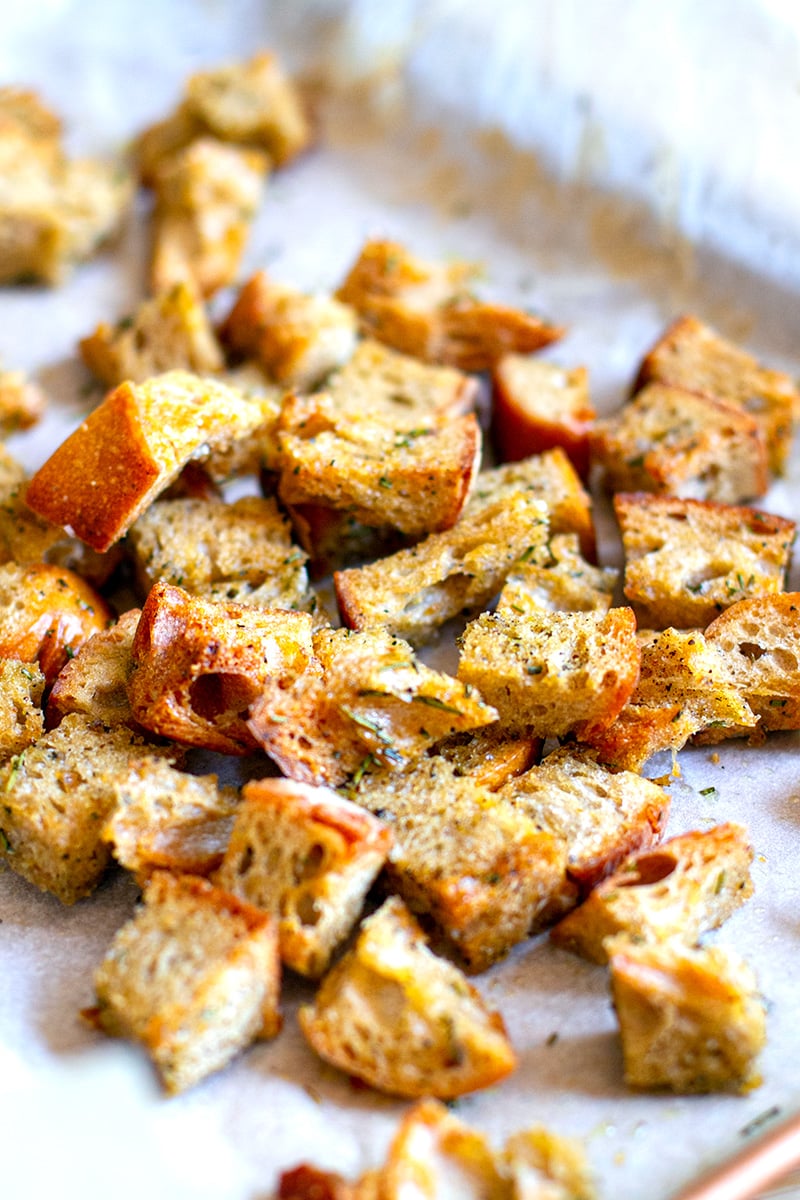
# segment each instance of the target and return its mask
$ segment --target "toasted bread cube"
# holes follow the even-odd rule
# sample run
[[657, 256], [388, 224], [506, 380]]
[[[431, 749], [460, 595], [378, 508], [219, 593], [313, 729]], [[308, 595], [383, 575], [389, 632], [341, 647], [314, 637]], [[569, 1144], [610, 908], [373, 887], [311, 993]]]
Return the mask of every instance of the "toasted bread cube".
[[[3, 809], [0, 815], [0, 854], [12, 869], [40, 889], [50, 892], [67, 905], [89, 894], [97, 884], [109, 861], [109, 850], [100, 838], [103, 825], [115, 802], [112, 778], [126, 770], [129, 761], [145, 752], [144, 742], [123, 725], [110, 729], [83, 716], [70, 713], [55, 731], [48, 732], [0, 768], [0, 792], [3, 796]], [[147, 745], [146, 752], [166, 757], [171, 753]]]
[[352, 633], [343, 629], [321, 629], [314, 634], [314, 660], [291, 684], [277, 677], [263, 685], [261, 695], [252, 708], [249, 726], [251, 733], [287, 776], [300, 782], [338, 786], [373, 762], [403, 768], [439, 739], [451, 733], [482, 727], [496, 720], [496, 712], [475, 693], [450, 676], [434, 670], [417, 661], [409, 644], [380, 630]]
[[608, 944], [613, 999], [620, 1027], [626, 1083], [637, 1089], [667, 1089], [679, 1093], [704, 1093], [723, 1090], [747, 1092], [761, 1083], [754, 1062], [765, 1042], [765, 1012], [751, 968], [731, 952], [718, 947], [693, 949], [674, 942], [638, 945], [620, 936]]
[[749, 596], [782, 592], [796, 527], [794, 522], [753, 508], [640, 493], [618, 493], [613, 501], [622, 534], [625, 557], [625, 595], [632, 603], [642, 625], [654, 629], [703, 627], [734, 602]]
[[558, 1136], [542, 1126], [534, 1126], [510, 1137], [505, 1145], [502, 1163], [506, 1175], [511, 1178], [511, 1200], [596, 1200], [597, 1194], [592, 1183], [583, 1148], [577, 1140]]
[[37, 660], [49, 687], [67, 661], [93, 633], [105, 629], [112, 620], [111, 610], [96, 590], [72, 571], [44, 564], [23, 567], [8, 563], [0, 567], [0, 658], [13, 658], [27, 662]]
[[127, 692], [127, 687], [132, 667], [132, 644], [141, 613], [138, 608], [127, 611], [112, 627], [93, 634], [64, 666], [56, 679], [47, 701], [47, 720], [50, 727], [57, 725], [68, 713], [76, 712], [103, 722], [107, 726], [134, 723]]
[[675, 321], [643, 359], [637, 382], [637, 388], [653, 381], [679, 386], [714, 397], [739, 408], [753, 416], [763, 430], [768, 449], [770, 470], [776, 474], [783, 474], [791, 444], [793, 427], [800, 415], [800, 393], [794, 381], [784, 373], [766, 368], [750, 355], [692, 316], [684, 316]]
[[0, 513], [4, 509], [9, 499], [14, 496], [17, 490], [26, 480], [26, 471], [22, 465], [7, 448], [4, 443], [0, 441]]
[[91, 336], [81, 339], [79, 346], [83, 361], [92, 373], [110, 388], [128, 380], [140, 384], [150, 377], [174, 369], [181, 369], [200, 374], [219, 371], [224, 365], [223, 355], [201, 301], [189, 283], [181, 281], [168, 290], [142, 302], [136, 310], [113, 325], [101, 322]]
[[35, 91], [6, 85], [0, 88], [0, 138], [13, 134], [35, 143], [41, 148], [50, 147], [57, 151], [60, 143], [62, 128], [62, 122], [55, 112], [49, 109]]
[[522, 490], [478, 506], [471, 505], [452, 529], [431, 535], [418, 544], [363, 567], [337, 571], [334, 576], [337, 601], [343, 622], [353, 630], [384, 629], [418, 644], [431, 638], [439, 626], [453, 617], [486, 605], [502, 584], [513, 564], [523, 555], [544, 554], [548, 530], [546, 508], [542, 501]]
[[269, 161], [259, 151], [239, 149], [210, 138], [200, 138], [163, 161], [155, 176], [156, 206], [154, 214], [154, 239], [150, 275], [151, 289], [156, 293], [166, 291], [181, 283], [192, 285], [205, 298], [235, 280], [250, 227], [261, 201]]
[[280, 953], [283, 963], [304, 975], [317, 979], [326, 971], [334, 952], [358, 921], [367, 893], [381, 868], [392, 844], [392, 833], [380, 820], [326, 788], [314, 787], [284, 779], [264, 779], [245, 784], [242, 803], [225, 856], [214, 880], [221, 886], [274, 915], [278, 923]]
[[283, 610], [265, 610], [244, 605], [207, 600], [165, 583], [156, 583], [147, 597], [132, 645], [132, 673], [127, 688], [134, 719], [146, 729], [179, 742], [229, 754], [243, 754], [258, 747], [247, 725], [248, 709], [271, 682], [281, 690], [305, 670], [312, 656], [311, 615]]
[[220, 866], [232, 832], [240, 798], [236, 787], [220, 786], [216, 775], [194, 776], [176, 769], [163, 760], [145, 757], [134, 759], [110, 782], [114, 795], [114, 808], [102, 831], [103, 840], [110, 845], [114, 859], [144, 881], [156, 870], [166, 869], [179, 874], [208, 875]]
[[676, 630], [669, 628], [642, 645], [639, 680], [630, 698], [612, 726], [591, 732], [587, 738], [603, 761], [628, 770], [638, 771], [653, 754], [663, 750], [679, 750], [693, 734], [708, 730], [713, 741], [727, 729], [733, 736], [756, 729], [757, 718], [729, 677], [724, 660], [705, 639], [701, 631]]
[[445, 759], [452, 765], [457, 776], [469, 776], [475, 783], [492, 791], [496, 790], [511, 778], [527, 770], [538, 761], [543, 740], [529, 733], [509, 733], [499, 722], [473, 732], [451, 735], [436, 744], [428, 753]]
[[369, 338], [360, 341], [348, 362], [326, 382], [326, 391], [331, 398], [336, 412], [342, 414], [381, 416], [389, 425], [411, 439], [431, 421], [462, 416], [475, 408], [479, 390], [477, 380], [452, 367], [430, 365], [397, 351]]
[[347, 1182], [339, 1173], [322, 1170], [307, 1163], [303, 1163], [283, 1173], [279, 1176], [276, 1200], [378, 1200], [378, 1172], [371, 1170], [354, 1183]]
[[395, 839], [385, 870], [390, 885], [415, 912], [429, 914], [440, 932], [474, 972], [485, 970], [535, 929], [576, 903], [578, 889], [567, 877], [567, 845], [561, 835], [545, 830], [512, 804], [471, 777], [458, 775], [452, 763], [439, 756], [419, 760], [408, 772], [364, 774], [350, 792], [354, 799], [390, 825]]
[[526, 560], [517, 562], [507, 577], [497, 601], [496, 614], [510, 617], [532, 615], [544, 610], [556, 612], [606, 612], [610, 607], [618, 573], [614, 568], [598, 568], [586, 561], [580, 553], [577, 534], [559, 534], [551, 538], [548, 546], [549, 556], [541, 562]]
[[288, 524], [273, 498], [244, 497], [231, 504], [216, 500], [177, 499], [156, 501], [131, 528], [129, 538], [139, 580], [146, 592], [158, 579], [209, 599], [272, 608], [307, 610], [317, 607], [308, 584], [304, 552], [291, 541]]
[[612, 724], [634, 690], [639, 672], [640, 651], [636, 636], [636, 622], [631, 608], [614, 608], [605, 613], [532, 611], [528, 615], [484, 613], [468, 624], [459, 641], [460, 652], [458, 678], [476, 688], [496, 708], [505, 727], [510, 730], [528, 729], [541, 737], [562, 737], [573, 731], [581, 739]]
[[271, 916], [198, 878], [158, 872], [148, 885], [139, 911], [118, 932], [94, 977], [98, 1003], [96, 1022], [109, 1035], [131, 1037], [143, 1043], [170, 1094], [180, 1093], [229, 1063], [235, 1055], [258, 1037], [273, 1037], [280, 1028], [279, 1002], [280, 972], [275, 924]]
[[8, 658], [0, 658], [0, 762], [19, 754], [42, 735], [44, 722], [41, 705], [45, 682], [44, 676], [36, 662], [26, 662]]
[[552, 752], [537, 766], [511, 779], [496, 794], [498, 801], [508, 803], [534, 823], [538, 829], [549, 831], [568, 846], [567, 875], [585, 894], [632, 853], [660, 841], [669, 810], [669, 796], [660, 786], [631, 772], [614, 773], [604, 768], [591, 753], [565, 747]]
[[674, 938], [691, 946], [703, 934], [718, 927], [753, 894], [749, 868], [754, 854], [743, 826], [727, 823], [705, 831], [691, 831], [629, 856], [614, 873], [600, 882], [581, 906], [571, 912], [551, 931], [551, 939], [557, 945], [604, 965], [608, 960], [606, 940], [622, 933], [637, 944], [659, 942]]
[[28, 486], [26, 501], [32, 510], [57, 525], [69, 526], [76, 535], [100, 552], [106, 550], [123, 535], [154, 498], [172, 482], [189, 460], [206, 458], [212, 449], [223, 449], [263, 425], [263, 413], [259, 405], [231, 387], [181, 371], [173, 371], [136, 385], [127, 382], [114, 389], [38, 470]]
[[338, 416], [329, 397], [321, 394], [306, 398], [294, 398], [284, 405], [279, 424], [280, 470], [279, 495], [285, 504], [320, 504], [342, 510], [367, 525], [392, 527], [414, 537], [453, 526], [463, 508], [480, 464], [481, 432], [473, 413], [446, 422], [432, 423], [412, 437], [368, 416]]
[[735, 504], [763, 495], [768, 486], [767, 455], [763, 430], [754, 417], [732, 405], [670, 385], [651, 382], [634, 399], [609, 418], [597, 421], [591, 435], [592, 456], [602, 465], [609, 490], [664, 493], [679, 497]]
[[524, 355], [507, 354], [495, 364], [492, 375], [493, 393], [493, 433], [502, 461], [514, 461], [561, 446], [582, 479], [587, 478], [589, 467], [589, 431], [596, 415], [589, 396], [587, 368], [579, 367], [571, 370]]
[[[269, 383], [260, 369], [254, 363], [245, 363], [220, 373], [221, 381], [234, 388], [256, 407], [261, 416], [256, 426], [225, 446], [212, 449], [204, 465], [214, 481], [223, 482], [244, 475], [257, 475], [277, 471], [279, 467], [278, 424], [286, 393], [282, 386]], [[274, 485], [268, 489], [274, 492]]]
[[427, 263], [411, 255], [401, 244], [387, 241], [368, 241], [335, 295], [357, 311], [365, 334], [429, 363], [446, 364], [470, 371], [488, 370], [505, 352], [531, 352], [561, 337], [564, 331], [520, 310], [477, 300], [469, 289], [477, 269], [467, 262]]
[[388, 1200], [400, 1200], [404, 1196], [414, 1194], [422, 1200], [429, 1200], [450, 1194], [462, 1200], [512, 1200], [512, 1195], [503, 1170], [486, 1137], [463, 1122], [438, 1101], [425, 1098], [406, 1112], [392, 1141], [380, 1178], [380, 1195]]
[[0, 370], [0, 436], [8, 436], [17, 431], [27, 429], [36, 424], [43, 414], [46, 403], [44, 394], [38, 386], [29, 380], [23, 371], [15, 370]]
[[302, 1006], [298, 1015], [302, 1031], [314, 1050], [325, 1060], [376, 1088], [393, 1095], [450, 1098], [484, 1088], [507, 1076], [517, 1064], [500, 1015], [487, 1008], [479, 994], [456, 967], [430, 952], [419, 926], [398, 897], [392, 897], [363, 924], [355, 946], [324, 979], [313, 1005]]

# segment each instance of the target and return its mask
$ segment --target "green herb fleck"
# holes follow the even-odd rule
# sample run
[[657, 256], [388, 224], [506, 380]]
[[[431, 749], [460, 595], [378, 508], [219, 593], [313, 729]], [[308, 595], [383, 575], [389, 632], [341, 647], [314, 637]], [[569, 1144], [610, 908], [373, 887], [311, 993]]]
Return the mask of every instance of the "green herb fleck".
[[434, 696], [422, 694], [417, 694], [412, 697], [413, 701], [425, 704], [432, 708], [445, 712], [460, 716], [464, 715], [462, 711], [458, 708], [448, 704]]

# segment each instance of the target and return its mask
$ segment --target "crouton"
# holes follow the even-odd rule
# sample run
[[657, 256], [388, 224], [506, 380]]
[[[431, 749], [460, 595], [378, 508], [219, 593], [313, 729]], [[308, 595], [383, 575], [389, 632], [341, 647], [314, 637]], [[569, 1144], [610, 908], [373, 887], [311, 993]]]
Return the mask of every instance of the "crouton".
[[58, 115], [48, 108], [35, 91], [6, 85], [0, 88], [0, 138], [12, 134], [37, 144], [39, 148], [51, 147], [58, 153], [61, 137], [62, 123]]
[[647, 491], [694, 499], [736, 504], [763, 495], [768, 485], [767, 456], [763, 431], [753, 416], [729, 404], [670, 385], [650, 383], [612, 417], [597, 421], [590, 435], [592, 456], [603, 466], [607, 488], [612, 491]]
[[216, 775], [194, 776], [178, 770], [162, 759], [141, 757], [132, 759], [124, 770], [110, 780], [114, 803], [111, 814], [102, 829], [102, 838], [110, 847], [115, 860], [142, 880], [146, 880], [155, 870], [166, 869], [179, 874], [208, 875], [220, 866], [230, 838], [240, 801], [238, 789], [228, 786], [220, 786]]
[[548, 554], [539, 562], [529, 559], [516, 563], [506, 578], [496, 604], [495, 612], [502, 617], [526, 616], [546, 610], [556, 612], [606, 612], [610, 607], [618, 573], [614, 568], [598, 568], [586, 561], [580, 553], [577, 534], [559, 534], [551, 538], [548, 544]]
[[606, 939], [622, 934], [637, 943], [661, 942], [673, 938], [690, 945], [698, 941], [701, 935], [718, 927], [753, 894], [749, 868], [754, 854], [742, 825], [722, 824], [705, 831], [691, 831], [628, 857], [614, 873], [600, 882], [581, 906], [571, 912], [550, 932], [553, 943], [601, 964], [607, 963]]
[[562, 837], [542, 828], [518, 809], [468, 775], [459, 775], [451, 762], [439, 756], [421, 759], [405, 772], [364, 772], [351, 790], [352, 798], [387, 823], [395, 836], [385, 871], [387, 882], [415, 912], [428, 914], [451, 947], [457, 950], [472, 972], [485, 970], [546, 921], [562, 914], [577, 901], [577, 886], [566, 878], [567, 846]]
[[400, 899], [394, 896], [363, 924], [355, 946], [325, 977], [313, 1004], [301, 1007], [298, 1016], [304, 1036], [320, 1057], [381, 1091], [403, 1096], [451, 1098], [484, 1088], [507, 1076], [517, 1064], [500, 1015], [490, 1010], [456, 967], [433, 954], [427, 947], [423, 933]]
[[72, 532], [98, 551], [106, 550], [123, 535], [154, 498], [174, 480], [189, 460], [206, 458], [211, 450], [222, 449], [263, 425], [263, 412], [257, 403], [230, 387], [181, 371], [156, 376], [142, 384], [124, 383], [112, 391], [36, 472], [27, 489], [26, 502], [33, 511], [56, 525], [69, 526]]
[[470, 776], [475, 783], [491, 791], [495, 790], [513, 776], [520, 774], [538, 761], [543, 740], [528, 733], [510, 733], [498, 722], [473, 732], [451, 735], [439, 742], [429, 750], [429, 754], [446, 759], [452, 765], [457, 776], [463, 775]]
[[189, 283], [181, 281], [168, 290], [142, 302], [136, 310], [113, 325], [101, 323], [91, 336], [81, 339], [79, 346], [82, 359], [90, 371], [110, 388], [128, 380], [139, 384], [152, 376], [174, 369], [181, 369], [200, 374], [219, 371], [224, 365], [223, 356], [201, 301]]
[[481, 443], [480, 429], [473, 414], [429, 425], [412, 435], [406, 430], [397, 430], [369, 416], [338, 416], [329, 397], [319, 393], [310, 398], [295, 397], [284, 404], [279, 422], [280, 470], [279, 495], [283, 502], [291, 505], [312, 503], [343, 510], [366, 525], [389, 526], [416, 537], [453, 526], [464, 506], [480, 463]]
[[193, 876], [174, 877], [159, 871], [148, 886], [138, 913], [119, 930], [94, 978], [98, 1004], [95, 1021], [109, 1035], [131, 1037], [143, 1043], [170, 1094], [180, 1093], [229, 1063], [236, 1054], [258, 1037], [273, 1037], [281, 1027], [278, 1006], [280, 975], [275, 924], [269, 915]]
[[620, 936], [608, 944], [613, 999], [620, 1027], [626, 1083], [637, 1089], [667, 1089], [679, 1093], [704, 1093], [723, 1090], [746, 1093], [761, 1083], [754, 1061], [765, 1043], [765, 1012], [752, 971], [739, 957], [719, 947], [688, 948], [676, 942], [637, 945]]
[[460, 1120], [443, 1103], [425, 1098], [406, 1112], [391, 1143], [386, 1161], [381, 1170], [380, 1195], [388, 1200], [400, 1200], [404, 1195], [415, 1194], [421, 1200], [433, 1200], [450, 1192], [463, 1200], [511, 1200], [511, 1191], [493, 1151], [486, 1137]]
[[44, 676], [36, 662], [27, 662], [6, 658], [0, 658], [0, 761], [19, 755], [43, 733], [43, 716], [41, 705], [45, 682]]
[[146, 729], [182, 743], [230, 754], [243, 754], [259, 746], [247, 726], [248, 709], [271, 681], [280, 691], [307, 667], [312, 655], [311, 615], [207, 600], [160, 581], [150, 590], [132, 644], [132, 671], [128, 686], [129, 701], [136, 721]]
[[166, 291], [181, 283], [192, 285], [205, 298], [235, 280], [250, 226], [260, 204], [269, 163], [266, 157], [256, 150], [243, 150], [209, 138], [200, 138], [163, 161], [155, 176], [156, 204], [153, 221], [153, 250], [150, 271], [151, 290], [156, 293]]
[[523, 355], [507, 354], [495, 363], [492, 375], [493, 392], [492, 433], [502, 461], [514, 461], [560, 446], [567, 455], [581, 478], [586, 479], [589, 468], [589, 430], [596, 415], [589, 398], [588, 373], [584, 366], [570, 370]]
[[577, 1140], [558, 1136], [542, 1126], [534, 1126], [511, 1136], [505, 1144], [502, 1162], [505, 1174], [510, 1177], [512, 1200], [596, 1200], [597, 1194], [594, 1188], [582, 1146]]
[[426, 362], [445, 364], [472, 371], [486, 370], [506, 352], [531, 352], [561, 337], [564, 331], [520, 310], [477, 300], [469, 289], [477, 268], [466, 262], [427, 263], [411, 255], [401, 244], [387, 241], [368, 241], [335, 296], [357, 310], [364, 334]]
[[105, 628], [113, 620], [111, 611], [100, 595], [73, 571], [44, 564], [23, 567], [8, 563], [0, 567], [0, 658], [13, 658], [27, 662], [37, 660], [48, 685], [52, 685], [61, 668], [92, 634]]
[[318, 979], [327, 969], [333, 954], [357, 922], [368, 891], [385, 860], [393, 839], [390, 829], [367, 812], [331, 791], [284, 779], [264, 779], [245, 784], [242, 803], [225, 856], [214, 880], [222, 887], [274, 915], [278, 923], [281, 961], [303, 975]]
[[630, 608], [614, 608], [605, 613], [531, 611], [528, 615], [484, 613], [468, 624], [459, 642], [458, 678], [476, 688], [496, 708], [505, 727], [510, 730], [528, 729], [540, 737], [562, 737], [571, 732], [584, 739], [612, 724], [632, 693], [638, 679], [640, 655], [634, 614]]
[[589, 752], [564, 747], [552, 752], [538, 765], [511, 779], [495, 794], [499, 803], [507, 803], [534, 823], [536, 828], [547, 831], [564, 842], [568, 849], [567, 874], [584, 895], [632, 853], [649, 847], [660, 840], [669, 810], [669, 795], [658, 785], [631, 772], [610, 772]]
[[451, 530], [432, 534], [419, 543], [366, 566], [336, 571], [334, 578], [337, 602], [343, 622], [352, 629], [385, 629], [418, 644], [431, 638], [439, 626], [457, 615], [473, 611], [488, 603], [518, 559], [544, 554], [548, 532], [547, 511], [543, 501], [521, 490], [476, 506], [473, 502]]
[[276, 1200], [379, 1200], [378, 1185], [378, 1172], [368, 1172], [354, 1183], [350, 1183], [337, 1173], [323, 1170], [306, 1163], [303, 1163], [283, 1173], [279, 1176]]
[[[260, 415], [257, 425], [226, 445], [212, 448], [204, 466], [214, 481], [223, 482], [244, 475], [262, 475], [266, 472], [276, 473], [279, 467], [278, 422], [286, 393], [282, 386], [268, 383], [256, 364], [246, 363], [220, 373], [219, 379], [242, 394], [250, 404], [255, 405]], [[274, 486], [264, 491], [274, 491]]]
[[122, 615], [116, 623], [109, 628], [95, 633], [84, 642], [59, 673], [47, 700], [47, 718], [49, 727], [53, 727], [70, 712], [77, 712], [101, 721], [108, 726], [134, 723], [127, 692], [127, 686], [131, 671], [131, 647], [141, 613], [139, 609], [132, 609]]
[[37, 423], [43, 414], [46, 403], [44, 394], [39, 386], [28, 379], [25, 372], [17, 370], [0, 370], [0, 437], [9, 436], [15, 432], [29, 428]]
[[795, 532], [795, 522], [752, 508], [655, 495], [618, 493], [613, 500], [622, 535], [625, 554], [625, 595], [632, 603], [642, 625], [655, 629], [704, 627], [728, 606], [744, 597], [782, 592]]
[[128, 537], [140, 584], [146, 593], [159, 580], [178, 586], [193, 595], [267, 608], [314, 610], [317, 602], [309, 587], [303, 551], [291, 541], [287, 522], [274, 499], [248, 496], [229, 504], [216, 500], [158, 500], [133, 524]]
[[252, 708], [248, 729], [288, 777], [306, 783], [339, 786], [373, 762], [401, 769], [445, 735], [484, 726], [496, 720], [496, 712], [474, 692], [449, 676], [417, 662], [409, 644], [379, 629], [355, 633], [342, 629], [322, 629], [314, 634], [314, 660], [290, 682], [276, 678], [263, 684], [260, 696]]
[[285, 505], [297, 540], [309, 556], [308, 569], [312, 580], [321, 579], [335, 571], [393, 554], [409, 545], [413, 539], [388, 526], [373, 527], [365, 525], [347, 512], [315, 504]]
[[770, 470], [776, 474], [783, 474], [791, 444], [793, 427], [800, 413], [800, 392], [792, 379], [784, 373], [766, 368], [750, 355], [692, 316], [684, 316], [674, 322], [643, 359], [636, 384], [637, 389], [652, 381], [669, 384], [703, 393], [733, 405], [750, 414], [762, 428], [767, 445]]
[[0, 791], [3, 795], [3, 809], [0, 819], [0, 854], [12, 869], [40, 889], [50, 892], [67, 905], [89, 894], [98, 883], [108, 863], [110, 854], [100, 835], [116, 799], [111, 781], [126, 769], [129, 760], [146, 753], [169, 758], [171, 751], [148, 746], [123, 725], [110, 729], [79, 714], [69, 714], [55, 731], [49, 731], [0, 768]]

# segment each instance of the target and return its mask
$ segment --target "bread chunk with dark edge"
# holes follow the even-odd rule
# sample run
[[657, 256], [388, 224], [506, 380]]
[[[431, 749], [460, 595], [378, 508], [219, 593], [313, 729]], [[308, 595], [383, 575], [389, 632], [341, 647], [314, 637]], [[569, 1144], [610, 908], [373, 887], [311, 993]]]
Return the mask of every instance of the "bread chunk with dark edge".
[[41, 704], [45, 683], [45, 679], [37, 663], [6, 658], [0, 660], [0, 762], [21, 753], [43, 733], [44, 719]]

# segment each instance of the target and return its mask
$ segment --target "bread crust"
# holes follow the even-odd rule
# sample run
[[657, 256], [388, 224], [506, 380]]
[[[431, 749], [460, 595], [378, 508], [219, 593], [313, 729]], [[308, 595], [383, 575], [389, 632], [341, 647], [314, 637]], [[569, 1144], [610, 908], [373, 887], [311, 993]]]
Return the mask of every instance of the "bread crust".
[[583, 480], [587, 480], [589, 468], [589, 432], [596, 415], [589, 397], [588, 374], [586, 367], [578, 367], [571, 370], [527, 356], [512, 354], [504, 356], [495, 363], [492, 375], [493, 396], [492, 431], [502, 461], [514, 461], [557, 447], [562, 448]]

